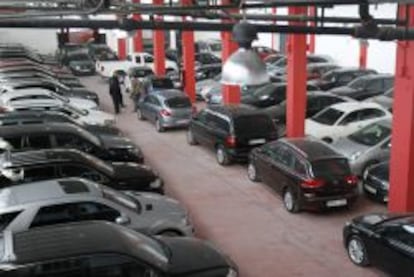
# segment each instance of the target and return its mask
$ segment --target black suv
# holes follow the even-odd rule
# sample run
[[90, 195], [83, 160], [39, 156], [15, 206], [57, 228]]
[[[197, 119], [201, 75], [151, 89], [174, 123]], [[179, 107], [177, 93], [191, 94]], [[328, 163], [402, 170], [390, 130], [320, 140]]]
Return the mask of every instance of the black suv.
[[98, 183], [106, 185], [119, 190], [125, 190], [146, 191], [159, 193], [163, 193], [163, 183], [157, 174], [147, 166], [129, 162], [106, 162], [78, 150], [70, 149], [50, 149], [48, 150], [38, 150], [12, 153], [7, 152], [0, 156], [0, 187], [31, 182], [60, 178], [71, 177], [79, 177], [88, 179]]
[[71, 148], [80, 150], [98, 157], [104, 160], [117, 161], [129, 161], [143, 163], [143, 156], [139, 148], [133, 144], [130, 140], [119, 136], [97, 136], [75, 125], [67, 123], [45, 123], [43, 124], [33, 124], [27, 125], [23, 128], [20, 126], [4, 126], [0, 127], [0, 146], [3, 150], [8, 149], [15, 151], [28, 150], [48, 149], [53, 148]]
[[235, 160], [246, 161], [250, 150], [267, 142], [277, 139], [277, 131], [275, 126], [269, 116], [254, 109], [243, 105], [224, 105], [222, 106], [211, 106], [199, 112], [191, 121], [187, 133], [187, 140], [190, 145], [194, 145], [200, 143], [215, 149], [218, 163], [225, 166]]
[[347, 159], [323, 142], [307, 138], [297, 138], [293, 139], [282, 139], [257, 148], [252, 151], [249, 158], [248, 173], [249, 179], [253, 181], [262, 181], [268, 185], [278, 193], [282, 195], [285, 208], [290, 212], [295, 213], [305, 208], [316, 209], [350, 206], [354, 203], [357, 197], [357, 178], [351, 174], [350, 166]]
[[178, 238], [162, 237], [152, 238], [113, 223], [93, 221], [85, 221], [76, 223], [55, 225], [44, 227], [33, 228], [28, 231], [13, 233], [8, 232], [2, 239], [4, 254], [0, 266], [0, 276], [5, 277], [76, 277], [176, 277], [180, 276], [193, 277], [238, 277], [236, 265], [210, 244], [194, 238]]

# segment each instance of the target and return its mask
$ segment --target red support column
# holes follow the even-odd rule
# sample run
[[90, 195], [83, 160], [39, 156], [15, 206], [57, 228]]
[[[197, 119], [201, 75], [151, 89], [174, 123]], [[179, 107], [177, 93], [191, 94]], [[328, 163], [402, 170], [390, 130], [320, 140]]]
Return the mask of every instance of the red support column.
[[[142, 52], [144, 51], [143, 42], [142, 30], [140, 29], [138, 30], [136, 30], [136, 32], [133, 38], [133, 46], [134, 52]], [[141, 15], [139, 14], [134, 14], [133, 17], [134, 20], [139, 21], [141, 20]], [[139, 4], [140, 2], [140, 0], [133, 0], [133, 3]]]
[[[221, 35], [223, 43], [222, 44], [222, 59], [223, 65], [225, 62], [231, 55], [233, 53], [238, 50], [238, 44], [232, 40], [232, 36], [231, 32], [222, 32]], [[223, 103], [226, 104], [236, 104], [240, 103], [240, 86], [228, 85], [223, 85], [222, 89], [223, 99]], [[227, 5], [225, 4], [230, 4], [230, 0], [222, 0], [222, 4]]]
[[[272, 49], [276, 49], [275, 38], [276, 34], [274, 33], [272, 33], [272, 40], [271, 45]], [[272, 15], [277, 15], [277, 9], [276, 7], [272, 7]], [[276, 25], [276, 21], [274, 19], [273, 24]]]
[[[159, 76], [165, 75], [165, 39], [164, 30], [155, 30], [153, 39], [154, 43], [154, 58], [155, 62], [154, 67], [155, 74]], [[156, 5], [163, 5], [164, 0], [153, 0], [153, 4]], [[159, 17], [155, 19], [161, 22], [162, 18], [163, 17]]]
[[126, 58], [126, 39], [124, 38], [118, 38], [118, 55], [119, 59], [123, 60], [124, 59]]
[[362, 69], [366, 69], [367, 67], [368, 49], [368, 41], [366, 40], [360, 40], [360, 48], [359, 63], [359, 67]]
[[[182, 46], [184, 82], [184, 90], [188, 95], [194, 104], [196, 100], [195, 85], [195, 52], [194, 35], [194, 31], [182, 31]], [[182, 5], [191, 5], [192, 0], [182, 0]]]
[[[414, 212], [414, 114], [414, 66], [412, 62], [414, 59], [414, 41], [399, 41], [397, 48], [397, 55], [393, 113], [392, 141], [390, 171], [390, 184], [389, 203], [388, 207], [391, 212]], [[409, 6], [408, 17], [410, 28], [414, 27], [414, 6]], [[399, 18], [405, 20], [405, 13], [408, 6], [400, 6], [399, 11]]]
[[[310, 37], [309, 46], [309, 53], [313, 54], [315, 53], [316, 43], [316, 39], [315, 34], [310, 34], [309, 37]], [[313, 6], [309, 8], [309, 15], [313, 17], [316, 15], [316, 7]], [[313, 27], [317, 26], [316, 25], [315, 22], [310, 22], [310, 26]]]
[[[287, 72], [287, 114], [286, 129], [288, 137], [300, 137], [304, 136], [304, 126], [306, 103], [306, 83], [307, 79], [306, 72], [306, 50], [307, 46], [306, 41], [306, 35], [296, 35], [289, 35], [288, 40], [287, 55], [288, 59]], [[289, 15], [307, 15], [307, 8], [303, 7], [289, 7]], [[293, 25], [302, 25], [305, 23], [290, 23]]]

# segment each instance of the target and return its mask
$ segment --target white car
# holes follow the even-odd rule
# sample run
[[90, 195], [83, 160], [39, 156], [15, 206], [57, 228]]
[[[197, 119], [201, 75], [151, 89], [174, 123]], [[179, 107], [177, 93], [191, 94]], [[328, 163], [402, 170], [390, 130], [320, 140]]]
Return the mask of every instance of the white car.
[[[107, 78], [111, 77], [115, 71], [120, 70], [126, 73], [128, 69], [134, 66], [146, 66], [150, 68], [155, 72], [154, 58], [152, 55], [144, 52], [140, 52], [128, 55], [126, 60], [122, 61], [96, 61], [96, 70], [102, 77]], [[166, 59], [165, 64], [166, 71], [178, 71], [178, 65], [173, 61]]]
[[309, 119], [306, 119], [305, 124], [305, 134], [311, 136], [324, 140], [326, 142], [331, 143], [356, 131], [374, 122], [382, 119], [391, 118], [392, 114], [376, 103], [356, 102], [346, 102], [335, 104], [326, 108]]
[[58, 94], [52, 91], [46, 89], [40, 88], [26, 88], [24, 89], [19, 89], [5, 92], [0, 95], [0, 105], [4, 107], [10, 106], [13, 103], [17, 103], [23, 101], [39, 99], [40, 100], [44, 100], [53, 99], [58, 100], [65, 104], [70, 104], [77, 107], [90, 110], [93, 109], [98, 109], [96, 102], [91, 100], [79, 98], [69, 98]]

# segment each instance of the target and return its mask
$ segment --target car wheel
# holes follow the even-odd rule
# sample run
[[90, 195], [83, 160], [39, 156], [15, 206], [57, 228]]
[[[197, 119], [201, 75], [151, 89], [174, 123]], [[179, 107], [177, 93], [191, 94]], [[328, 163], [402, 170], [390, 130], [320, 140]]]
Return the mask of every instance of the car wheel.
[[257, 169], [254, 163], [252, 162], [251, 161], [248, 165], [247, 172], [248, 177], [251, 181], [256, 182], [260, 181], [260, 179], [257, 172]]
[[141, 108], [137, 108], [137, 112], [136, 110], [137, 114], [137, 116], [139, 120], [145, 120], [145, 118], [142, 113], [140, 109]]
[[360, 266], [365, 266], [369, 265], [368, 254], [367, 256], [366, 248], [364, 243], [358, 236], [354, 235], [348, 240], [347, 247], [348, 255], [352, 262], [357, 265]]
[[321, 141], [323, 141], [330, 144], [331, 143], [333, 142], [333, 139], [329, 137], [325, 137], [321, 139], [323, 140]]
[[224, 147], [225, 146], [219, 145], [216, 150], [216, 156], [217, 162], [221, 165], [226, 165], [230, 164], [230, 159]]
[[299, 206], [296, 198], [291, 188], [286, 188], [283, 194], [283, 202], [285, 207], [287, 211], [291, 213], [295, 213], [299, 212]]
[[164, 132], [165, 130], [165, 129], [162, 125], [160, 120], [158, 119], [157, 120], [156, 118], [155, 127], [158, 133], [159, 132]]
[[194, 145], [198, 144], [198, 143], [194, 137], [194, 135], [191, 129], [192, 128], [188, 128], [186, 138], [187, 136], [187, 141], [189, 145]]

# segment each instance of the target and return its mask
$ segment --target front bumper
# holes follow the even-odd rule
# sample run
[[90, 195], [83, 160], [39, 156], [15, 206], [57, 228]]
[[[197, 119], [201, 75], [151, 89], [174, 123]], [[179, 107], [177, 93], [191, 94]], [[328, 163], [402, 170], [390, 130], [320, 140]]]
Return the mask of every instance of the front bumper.
[[364, 180], [362, 186], [364, 193], [370, 197], [377, 201], [385, 203], [388, 202], [388, 190], [382, 186], [375, 184], [371, 182], [366, 182], [368, 181]]

